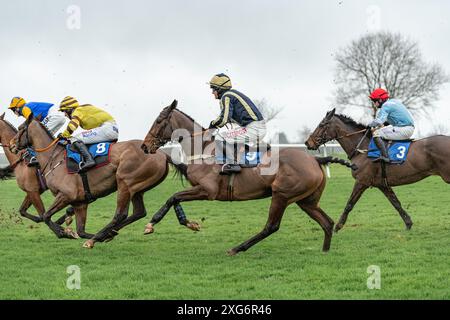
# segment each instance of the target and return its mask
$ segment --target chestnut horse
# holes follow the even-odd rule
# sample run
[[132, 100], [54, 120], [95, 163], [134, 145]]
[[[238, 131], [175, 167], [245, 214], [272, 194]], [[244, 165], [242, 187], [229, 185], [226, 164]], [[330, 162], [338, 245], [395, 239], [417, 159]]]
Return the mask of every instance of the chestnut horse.
[[[5, 114], [3, 113], [0, 117], [0, 146], [2, 146], [6, 157], [11, 166], [2, 170], [2, 171], [8, 174], [14, 172], [18, 186], [27, 194], [21, 205], [19, 211], [20, 215], [38, 223], [43, 221], [43, 215], [45, 211], [44, 205], [40, 196], [45, 190], [38, 181], [36, 169], [35, 167], [28, 167], [23, 160], [23, 158], [12, 153], [9, 149], [9, 141], [14, 137], [17, 132], [16, 128], [4, 119]], [[71, 216], [75, 213], [73, 207], [67, 209], [67, 213], [55, 223], [62, 224], [65, 220], [68, 225], [72, 220]], [[37, 211], [38, 216], [28, 213], [27, 211], [32, 204]], [[84, 230], [79, 233], [83, 234]]]
[[[326, 158], [318, 159], [301, 150], [285, 149], [279, 151], [279, 168], [269, 174], [262, 174], [264, 168], [269, 168], [268, 162], [278, 160], [270, 154], [278, 152], [278, 149], [267, 152], [264, 157], [263, 163], [254, 168], [246, 168], [232, 178], [219, 175], [221, 165], [203, 163], [195, 164], [175, 164], [176, 168], [185, 176], [192, 186], [192, 188], [174, 194], [154, 216], [146, 227], [145, 234], [152, 233], [154, 229], [154, 225], [160, 221], [173, 205], [177, 214], [184, 216], [179, 202], [199, 200], [240, 201], [272, 197], [268, 220], [262, 231], [253, 237], [227, 252], [231, 256], [241, 251], [245, 251], [249, 248], [278, 230], [285, 209], [294, 202], [322, 227], [325, 234], [323, 245], [323, 251], [328, 251], [330, 247], [334, 222], [319, 206], [319, 201], [326, 184], [326, 177], [320, 165], [330, 162], [336, 162], [347, 165], [351, 165], [341, 160]], [[177, 100], [163, 110], [153, 124], [144, 141], [142, 147], [146, 152], [155, 153], [159, 147], [172, 140], [172, 135], [176, 129], [184, 129], [188, 134], [182, 145], [184, 152], [191, 155], [195, 137], [200, 138], [203, 142], [203, 151], [214, 145], [212, 141], [204, 141], [202, 135], [210, 132], [204, 129], [191, 118], [176, 108]], [[234, 179], [234, 191], [230, 197], [229, 189], [229, 179]]]
[[[115, 214], [111, 222], [102, 229], [89, 240], [82, 245], [87, 248], [93, 248], [95, 242], [101, 242], [110, 240], [118, 234], [118, 230], [146, 215], [143, 199], [144, 192], [156, 186], [164, 180], [168, 172], [167, 157], [161, 152], [154, 155], [146, 155], [140, 148], [142, 140], [131, 140], [117, 143], [111, 145], [110, 156], [110, 163], [99, 168], [87, 172], [91, 195], [95, 199], [106, 196], [117, 190], [117, 206]], [[65, 147], [58, 144], [51, 146], [55, 141], [52, 136], [41, 123], [30, 118], [14, 137], [15, 148], [23, 149], [31, 145], [37, 152], [37, 158], [44, 170], [48, 187], [55, 196], [55, 200], [43, 216], [45, 222], [58, 237], [66, 237], [70, 238], [75, 236], [50, 220], [51, 216], [69, 204], [86, 206], [89, 201], [86, 196], [81, 177], [77, 174], [68, 174], [65, 167], [64, 151]], [[133, 206], [133, 214], [128, 216], [130, 200]]]
[[408, 231], [413, 224], [409, 215], [402, 207], [391, 186], [399, 186], [414, 183], [432, 175], [440, 175], [445, 182], [450, 183], [450, 137], [439, 135], [411, 142], [409, 153], [406, 160], [403, 164], [386, 164], [386, 171], [387, 181], [383, 181], [381, 165], [369, 159], [363, 150], [367, 150], [372, 134], [367, 126], [357, 123], [350, 118], [343, 115], [336, 115], [334, 109], [329, 112], [310, 136], [306, 142], [307, 148], [315, 150], [321, 145], [332, 140], [337, 140], [348, 156], [358, 169], [352, 172], [355, 182], [352, 193], [334, 231], [339, 231], [344, 225], [350, 212], [365, 190], [370, 187], [375, 187], [381, 190], [401, 216]]

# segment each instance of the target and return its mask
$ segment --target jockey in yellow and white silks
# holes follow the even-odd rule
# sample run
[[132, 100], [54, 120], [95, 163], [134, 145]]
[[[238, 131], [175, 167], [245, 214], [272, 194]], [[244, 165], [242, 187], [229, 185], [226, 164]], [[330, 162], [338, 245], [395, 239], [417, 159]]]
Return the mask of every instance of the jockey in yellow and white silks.
[[[83, 168], [88, 168], [94, 166], [95, 162], [92, 158], [85, 145], [107, 141], [113, 141], [118, 139], [118, 127], [114, 119], [110, 114], [99, 108], [88, 104], [83, 105], [79, 105], [78, 101], [72, 97], [68, 96], [61, 102], [59, 110], [64, 112], [69, 117], [70, 121], [66, 129], [61, 135], [61, 137], [70, 140], [84, 158], [84, 164]], [[72, 133], [79, 127], [85, 130], [78, 133], [74, 134]]]

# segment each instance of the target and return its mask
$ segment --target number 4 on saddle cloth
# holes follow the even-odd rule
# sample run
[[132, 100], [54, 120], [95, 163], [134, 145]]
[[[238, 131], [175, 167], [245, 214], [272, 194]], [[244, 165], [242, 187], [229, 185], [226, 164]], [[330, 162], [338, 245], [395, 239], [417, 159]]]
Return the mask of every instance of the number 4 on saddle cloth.
[[[90, 144], [86, 145], [90, 153], [94, 159], [96, 163], [95, 167], [88, 169], [91, 170], [106, 165], [110, 162], [110, 150], [111, 142], [100, 142], [102, 143]], [[65, 155], [66, 163], [67, 170], [69, 174], [79, 173], [79, 165], [82, 158], [78, 151], [74, 150], [69, 143], [66, 147]]]
[[[387, 143], [386, 148], [388, 150], [388, 154], [390, 161], [390, 163], [395, 164], [401, 164], [406, 160], [411, 142], [412, 140], [391, 141], [387, 141], [383, 140], [383, 142]], [[368, 151], [368, 158], [373, 158], [373, 161], [377, 160], [380, 156], [380, 151], [372, 138], [369, 144]]]

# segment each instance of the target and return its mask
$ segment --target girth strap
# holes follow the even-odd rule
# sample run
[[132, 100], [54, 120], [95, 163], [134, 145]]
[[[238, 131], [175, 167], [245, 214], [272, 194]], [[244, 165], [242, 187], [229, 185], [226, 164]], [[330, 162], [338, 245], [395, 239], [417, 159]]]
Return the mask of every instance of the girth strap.
[[386, 169], [386, 163], [384, 161], [380, 161], [381, 165], [382, 177], [382, 182], [385, 187], [389, 187], [387, 178]]
[[235, 173], [232, 173], [229, 177], [227, 192], [227, 195], [228, 201], [233, 201], [233, 196], [234, 198], [233, 192], [234, 194], [234, 183]]
[[83, 172], [79, 172], [80, 176], [81, 176], [85, 193], [85, 199], [87, 203], [90, 203], [96, 200], [96, 198], [91, 194], [88, 180], [87, 175], [87, 174], [84, 170]]

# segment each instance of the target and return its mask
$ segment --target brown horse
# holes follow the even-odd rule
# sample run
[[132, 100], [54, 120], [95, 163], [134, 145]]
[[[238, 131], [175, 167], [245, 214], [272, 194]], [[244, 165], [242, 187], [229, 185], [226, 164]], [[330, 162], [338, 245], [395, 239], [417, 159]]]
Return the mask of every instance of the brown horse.
[[381, 190], [398, 212], [403, 220], [408, 230], [412, 227], [412, 222], [410, 217], [402, 207], [400, 202], [391, 187], [409, 184], [419, 181], [431, 175], [440, 175], [445, 182], [450, 183], [450, 166], [448, 160], [450, 156], [450, 136], [435, 136], [411, 142], [408, 158], [403, 164], [386, 164], [386, 171], [387, 181], [383, 180], [381, 165], [369, 159], [363, 150], [367, 150], [372, 135], [367, 126], [357, 123], [349, 117], [335, 114], [335, 109], [329, 112], [310, 136], [306, 142], [307, 148], [315, 150], [321, 145], [332, 140], [337, 140], [353, 163], [359, 168], [351, 173], [356, 181], [351, 195], [335, 229], [337, 231], [343, 227], [350, 212], [365, 190], [370, 187], [376, 187]]
[[[91, 195], [95, 199], [105, 196], [117, 190], [117, 206], [115, 214], [111, 222], [102, 229], [89, 240], [85, 242], [84, 247], [92, 248], [97, 241], [102, 242], [113, 238], [121, 228], [145, 216], [146, 212], [143, 200], [143, 194], [163, 181], [168, 173], [167, 157], [163, 153], [147, 156], [140, 148], [142, 140], [132, 140], [113, 144], [110, 151], [110, 164], [87, 172]], [[37, 159], [43, 168], [43, 172], [47, 177], [47, 185], [56, 198], [54, 202], [44, 214], [44, 221], [57, 236], [70, 238], [74, 236], [50, 220], [51, 216], [69, 204], [75, 206], [87, 206], [89, 200], [86, 196], [82, 180], [78, 174], [68, 174], [65, 167], [64, 147], [58, 144], [48, 148], [53, 143], [53, 137], [40, 122], [33, 120], [28, 120], [13, 139], [17, 149], [22, 149], [32, 145], [37, 151]], [[128, 216], [130, 200], [133, 206], [133, 214]]]
[[[153, 217], [146, 227], [145, 234], [152, 233], [154, 225], [160, 221], [173, 205], [178, 216], [185, 216], [179, 202], [199, 200], [240, 201], [272, 197], [268, 220], [262, 231], [253, 237], [227, 252], [231, 255], [246, 250], [279, 229], [280, 224], [285, 208], [294, 202], [322, 227], [325, 234], [323, 246], [323, 251], [329, 251], [334, 222], [319, 206], [319, 200], [326, 184], [326, 177], [320, 165], [330, 162], [346, 163], [342, 161], [328, 158], [324, 159], [318, 159], [301, 150], [285, 149], [279, 151], [279, 169], [269, 174], [262, 174], [263, 169], [267, 169], [272, 161], [276, 161], [275, 156], [278, 152], [278, 148], [265, 154], [263, 161], [258, 167], [242, 169], [241, 173], [231, 178], [220, 175], [220, 165], [204, 163], [195, 164], [175, 164], [176, 168], [186, 177], [193, 187], [184, 191], [175, 193]], [[183, 152], [192, 154], [192, 148], [195, 144], [195, 139], [199, 138], [203, 141], [202, 134], [208, 135], [208, 131], [204, 129], [191, 118], [176, 108], [177, 104], [176, 99], [172, 104], [164, 109], [156, 120], [148, 133], [142, 146], [145, 152], [155, 153], [157, 149], [167, 142], [173, 140], [172, 134], [178, 129], [185, 129], [188, 138], [182, 140]], [[213, 141], [204, 141], [202, 152], [210, 147]], [[229, 179], [234, 179], [233, 191], [230, 195]], [[181, 137], [175, 140], [181, 141]]]
[[[23, 157], [13, 154], [9, 149], [8, 143], [15, 135], [17, 131], [11, 124], [4, 119], [5, 114], [3, 113], [0, 117], [0, 145], [3, 146], [4, 153], [10, 164], [9, 168], [1, 170], [6, 173], [13, 170], [18, 186], [27, 194], [21, 205], [19, 211], [20, 215], [37, 223], [42, 222], [45, 210], [44, 205], [40, 196], [45, 190], [38, 181], [36, 168], [28, 167], [23, 160]], [[71, 216], [75, 213], [73, 208], [69, 207], [65, 215], [59, 219], [56, 223], [61, 224], [65, 221], [69, 225], [72, 219]], [[37, 211], [38, 216], [33, 215], [27, 212], [27, 211], [32, 204]]]

